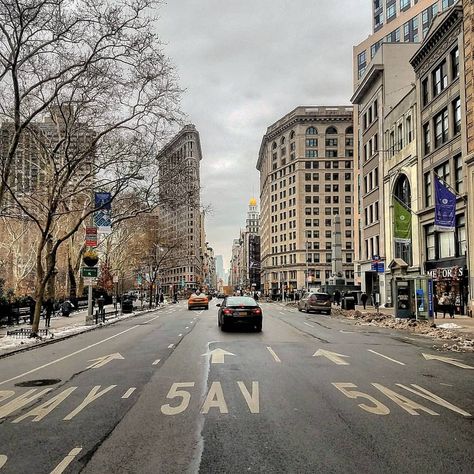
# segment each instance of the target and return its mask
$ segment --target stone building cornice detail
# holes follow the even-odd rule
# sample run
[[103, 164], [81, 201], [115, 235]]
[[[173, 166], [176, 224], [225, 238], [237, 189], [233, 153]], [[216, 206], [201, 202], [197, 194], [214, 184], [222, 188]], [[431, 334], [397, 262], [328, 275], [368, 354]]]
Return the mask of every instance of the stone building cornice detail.
[[410, 59], [410, 63], [418, 75], [424, 74], [429, 68], [427, 64], [432, 65], [442, 56], [452, 42], [454, 42], [462, 30], [463, 9], [461, 5], [455, 5], [440, 17], [438, 25], [434, 26], [433, 30], [424, 41], [413, 57]]

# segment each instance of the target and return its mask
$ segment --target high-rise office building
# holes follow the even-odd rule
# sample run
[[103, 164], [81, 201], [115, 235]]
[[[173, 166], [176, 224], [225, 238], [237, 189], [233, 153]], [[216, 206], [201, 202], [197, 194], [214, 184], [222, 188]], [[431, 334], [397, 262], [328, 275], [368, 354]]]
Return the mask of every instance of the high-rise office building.
[[165, 240], [178, 242], [175, 249], [163, 264], [161, 274], [162, 284], [166, 292], [180, 290], [191, 290], [203, 284], [203, 237], [204, 233], [202, 228], [203, 220], [200, 209], [200, 163], [202, 156], [199, 134], [194, 125], [187, 125], [158, 153], [160, 196], [161, 203], [160, 214]]
[[292, 292], [303, 289], [307, 286], [317, 287], [326, 283], [331, 276], [333, 216], [340, 215], [342, 223], [343, 276], [350, 285], [353, 281], [353, 122], [353, 107], [301, 107], [295, 109], [270, 126], [262, 140], [257, 165], [260, 175], [260, 187], [261, 203], [260, 226], [262, 270], [262, 289], [265, 293]]
[[354, 79], [354, 85], [363, 77], [368, 66], [382, 43], [420, 43], [425, 37], [436, 14], [455, 4], [457, 0], [372, 0], [372, 34], [365, 40], [355, 46], [353, 51]]

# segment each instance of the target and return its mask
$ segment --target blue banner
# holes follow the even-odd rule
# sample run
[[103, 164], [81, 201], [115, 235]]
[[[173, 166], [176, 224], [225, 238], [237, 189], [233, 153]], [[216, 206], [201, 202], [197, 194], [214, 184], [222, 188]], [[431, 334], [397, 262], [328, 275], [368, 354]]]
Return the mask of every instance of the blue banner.
[[94, 215], [94, 222], [96, 227], [98, 227], [99, 231], [106, 232], [111, 230], [111, 193], [105, 192], [95, 192], [95, 207], [97, 210]]
[[456, 209], [456, 196], [435, 174], [434, 178], [435, 190], [435, 217], [434, 224], [435, 230], [443, 232], [446, 231], [455, 231]]

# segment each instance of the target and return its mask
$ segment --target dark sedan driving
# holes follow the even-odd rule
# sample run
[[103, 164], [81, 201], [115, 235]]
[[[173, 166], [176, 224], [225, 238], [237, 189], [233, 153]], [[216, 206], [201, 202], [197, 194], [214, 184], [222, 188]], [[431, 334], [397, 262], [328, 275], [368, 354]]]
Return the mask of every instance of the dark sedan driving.
[[216, 305], [219, 307], [218, 316], [218, 326], [224, 331], [232, 325], [244, 323], [243, 324], [253, 326], [259, 333], [262, 329], [262, 311], [259, 305], [253, 298], [244, 296], [229, 296], [224, 299], [222, 303]]

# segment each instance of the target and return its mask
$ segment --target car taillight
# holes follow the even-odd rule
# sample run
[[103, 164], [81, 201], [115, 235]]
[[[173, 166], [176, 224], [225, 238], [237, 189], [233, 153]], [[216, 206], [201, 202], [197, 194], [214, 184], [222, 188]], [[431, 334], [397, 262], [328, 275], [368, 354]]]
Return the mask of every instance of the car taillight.
[[223, 313], [227, 315], [232, 314], [232, 310], [228, 309], [224, 309], [223, 312]]
[[253, 312], [255, 314], [261, 314], [261, 309], [257, 308], [258, 309], [254, 309]]

